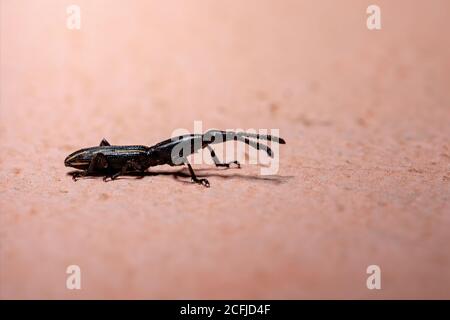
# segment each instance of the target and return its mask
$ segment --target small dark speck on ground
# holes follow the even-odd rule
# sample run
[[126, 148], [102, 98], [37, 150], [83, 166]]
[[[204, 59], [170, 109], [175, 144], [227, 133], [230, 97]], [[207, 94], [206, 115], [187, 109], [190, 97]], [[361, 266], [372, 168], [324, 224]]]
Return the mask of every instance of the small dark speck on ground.
[[105, 193], [101, 193], [99, 197], [101, 201], [102, 200], [106, 200], [109, 199], [109, 195]]

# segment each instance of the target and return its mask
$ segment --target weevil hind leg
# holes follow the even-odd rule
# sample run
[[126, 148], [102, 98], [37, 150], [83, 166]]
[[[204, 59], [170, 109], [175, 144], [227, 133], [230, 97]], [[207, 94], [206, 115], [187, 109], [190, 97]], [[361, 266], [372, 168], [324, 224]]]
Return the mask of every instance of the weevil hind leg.
[[239, 162], [237, 160], [226, 163], [222, 163], [219, 159], [215, 153], [214, 149], [208, 145], [207, 146], [207, 147], [210, 152], [212, 158], [214, 162], [216, 167], [224, 167], [229, 168], [231, 164], [235, 164], [237, 165], [237, 169], [241, 167]]
[[262, 150], [266, 152], [269, 157], [273, 158], [274, 156], [273, 152], [271, 149], [271, 148], [264, 144], [259, 142], [256, 142], [247, 138], [240, 136], [238, 138], [239, 141], [243, 142], [248, 145], [258, 150]]

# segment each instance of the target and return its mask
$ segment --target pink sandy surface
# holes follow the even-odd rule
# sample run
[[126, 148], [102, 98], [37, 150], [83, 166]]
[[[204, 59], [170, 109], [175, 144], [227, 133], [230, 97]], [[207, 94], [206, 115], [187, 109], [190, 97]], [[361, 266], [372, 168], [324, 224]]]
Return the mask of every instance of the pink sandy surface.
[[[0, 298], [428, 298], [450, 298], [450, 92], [449, 0], [416, 1], [308, 0], [147, 1], [73, 0], [81, 9], [81, 31], [66, 29], [66, 1], [36, 0], [1, 0], [0, 215]], [[203, 128], [278, 128], [288, 144], [281, 148], [280, 172], [274, 177], [261, 176], [257, 165], [244, 165], [242, 169], [219, 170], [207, 165], [195, 166], [200, 176], [209, 178], [211, 189], [188, 183], [190, 179], [166, 174], [138, 179], [127, 177], [105, 184], [100, 178], [73, 182], [62, 162], [67, 154], [82, 147], [96, 145], [104, 137], [114, 144], [152, 144], [169, 137], [176, 127], [192, 130], [194, 120], [203, 120]], [[370, 32], [366, 27], [366, 7], [375, 1], [382, 9], [382, 30]], [[82, 290], [66, 290], [66, 267], [72, 264], [81, 266]], [[366, 289], [367, 265], [380, 265], [382, 273], [382, 290]], [[179, 169], [161, 166], [158, 171], [171, 172]]]

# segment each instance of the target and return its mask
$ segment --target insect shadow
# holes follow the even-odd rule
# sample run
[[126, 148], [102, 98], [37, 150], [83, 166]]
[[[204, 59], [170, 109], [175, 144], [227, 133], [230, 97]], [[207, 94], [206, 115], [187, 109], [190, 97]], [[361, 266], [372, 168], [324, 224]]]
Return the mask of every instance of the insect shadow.
[[[223, 179], [239, 179], [251, 181], [257, 181], [275, 184], [281, 184], [286, 182], [294, 176], [267, 175], [265, 176], [257, 175], [246, 175], [237, 173], [229, 174], [221, 174], [220, 171], [226, 171], [226, 169], [217, 171], [213, 173], [207, 167], [202, 169], [197, 169], [199, 177], [215, 177]], [[115, 180], [130, 178], [141, 179], [146, 177], [157, 176], [171, 176], [175, 179], [183, 183], [193, 183], [190, 181], [191, 175], [187, 169], [184, 168], [176, 171], [171, 170], [165, 171], [160, 170], [156, 171], [134, 172], [128, 172]], [[99, 173], [94, 173], [90, 175], [84, 176], [83, 179], [94, 179], [103, 178], [105, 174]], [[70, 176], [74, 176], [79, 171], [76, 170], [66, 173]]]

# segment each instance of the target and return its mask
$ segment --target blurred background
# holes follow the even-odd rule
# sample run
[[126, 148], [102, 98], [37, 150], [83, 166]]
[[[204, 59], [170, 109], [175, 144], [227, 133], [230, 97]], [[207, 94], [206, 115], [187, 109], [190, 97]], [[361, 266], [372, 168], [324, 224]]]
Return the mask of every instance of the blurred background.
[[[450, 2], [443, 0], [422, 1], [308, 0], [229, 0], [225, 1], [189, 0], [148, 1], [140, 0], [0, 0], [0, 168], [0, 298], [128, 298], [258, 298], [365, 298], [450, 298], [450, 259], [448, 251], [450, 220], [450, 92], [450, 48], [449, 44]], [[179, 169], [157, 168], [163, 174], [138, 180], [128, 177], [106, 184], [100, 178], [73, 182], [62, 162], [69, 153], [83, 147], [97, 145], [103, 137], [113, 144], [154, 144], [169, 137], [177, 127], [192, 130], [195, 119], [203, 122], [203, 128], [277, 128], [288, 143], [281, 148], [279, 175], [268, 177], [259, 175], [259, 167], [247, 165], [239, 170], [221, 170], [208, 166], [197, 166], [198, 174], [209, 179], [212, 188], [206, 190], [170, 173]], [[82, 274], [82, 290], [66, 289], [66, 266], [79, 264]], [[366, 267], [375, 264], [382, 269], [382, 290], [366, 289]], [[373, 3], [381, 8], [381, 30], [368, 30], [366, 8]], [[80, 7], [81, 29], [69, 29], [67, 9], [71, 4]]]

